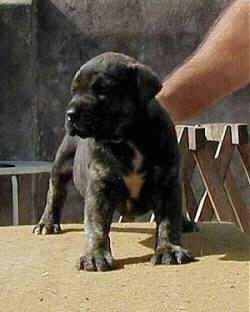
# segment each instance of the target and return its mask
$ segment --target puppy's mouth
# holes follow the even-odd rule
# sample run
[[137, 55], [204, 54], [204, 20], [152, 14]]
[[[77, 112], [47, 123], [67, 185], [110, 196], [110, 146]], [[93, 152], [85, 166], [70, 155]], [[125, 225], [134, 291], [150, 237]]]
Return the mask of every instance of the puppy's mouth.
[[119, 142], [123, 139], [113, 133], [111, 134], [113, 135], [108, 135], [106, 134], [102, 131], [97, 131], [80, 127], [80, 126], [75, 123], [67, 123], [66, 129], [67, 133], [71, 136], [75, 136], [76, 135], [83, 139], [88, 138], [93, 138], [97, 141], [102, 142]]
[[109, 122], [104, 123], [102, 119], [96, 119], [92, 118], [92, 120], [86, 118], [80, 118], [77, 122], [71, 119], [66, 117], [65, 125], [67, 133], [72, 136], [76, 135], [82, 138], [93, 138], [98, 141], [110, 141], [114, 142], [124, 140], [125, 138], [123, 131], [122, 132], [120, 128], [119, 123], [116, 125]]

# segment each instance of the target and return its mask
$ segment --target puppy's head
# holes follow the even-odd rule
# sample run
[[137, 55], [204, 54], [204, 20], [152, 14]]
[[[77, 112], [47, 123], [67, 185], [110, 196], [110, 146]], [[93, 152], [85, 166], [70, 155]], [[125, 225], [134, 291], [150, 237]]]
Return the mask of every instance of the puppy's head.
[[70, 135], [77, 135], [83, 138], [92, 137], [98, 140], [120, 140], [125, 138], [131, 126], [140, 112], [158, 92], [161, 87], [158, 77], [152, 72], [150, 68], [125, 55], [111, 52], [100, 55], [92, 59], [80, 68], [73, 78], [72, 87], [72, 98], [68, 105], [66, 113], [66, 129]]

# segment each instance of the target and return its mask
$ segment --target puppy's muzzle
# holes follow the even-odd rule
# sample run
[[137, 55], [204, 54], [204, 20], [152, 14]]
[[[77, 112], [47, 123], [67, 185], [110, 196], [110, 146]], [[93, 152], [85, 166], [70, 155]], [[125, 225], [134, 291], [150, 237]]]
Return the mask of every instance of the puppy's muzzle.
[[73, 122], [71, 123], [78, 121], [80, 118], [80, 114], [78, 110], [75, 108], [73, 107], [69, 109], [66, 112], [66, 116], [68, 121]]

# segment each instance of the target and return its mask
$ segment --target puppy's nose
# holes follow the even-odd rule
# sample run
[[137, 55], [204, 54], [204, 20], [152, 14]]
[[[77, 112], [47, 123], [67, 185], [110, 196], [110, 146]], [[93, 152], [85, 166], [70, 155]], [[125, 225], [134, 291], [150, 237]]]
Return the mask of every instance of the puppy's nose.
[[74, 122], [72, 121], [77, 121], [79, 118], [79, 114], [76, 108], [72, 107], [73, 108], [69, 108], [66, 112], [66, 116], [68, 120]]

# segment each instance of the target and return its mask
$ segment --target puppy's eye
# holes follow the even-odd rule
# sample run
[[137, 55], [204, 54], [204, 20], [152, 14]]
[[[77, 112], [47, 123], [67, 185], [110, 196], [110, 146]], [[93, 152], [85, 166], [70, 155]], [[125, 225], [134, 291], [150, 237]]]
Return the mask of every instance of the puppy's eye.
[[99, 98], [100, 95], [101, 96], [106, 96], [111, 92], [112, 88], [108, 85], [99, 85], [95, 87], [95, 90]]
[[110, 94], [113, 90], [115, 85], [115, 83], [113, 80], [106, 76], [100, 75], [102, 76], [98, 76], [95, 81], [94, 81], [92, 86], [93, 90], [98, 97], [106, 96]]
[[105, 101], [107, 99], [107, 95], [103, 94], [99, 94], [98, 97], [99, 100], [101, 101]]

